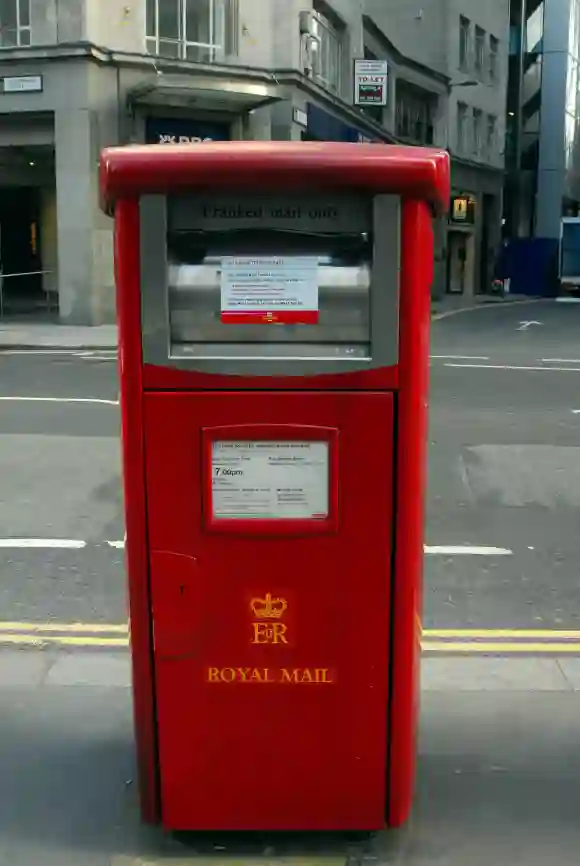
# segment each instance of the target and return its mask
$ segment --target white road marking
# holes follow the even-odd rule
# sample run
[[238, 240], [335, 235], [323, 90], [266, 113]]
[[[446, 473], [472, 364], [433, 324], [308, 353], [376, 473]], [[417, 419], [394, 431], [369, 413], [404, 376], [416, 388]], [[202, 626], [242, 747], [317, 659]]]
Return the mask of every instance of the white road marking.
[[[83, 549], [87, 547], [87, 542], [83, 540], [71, 539], [37, 538], [0, 538], [0, 548], [9, 549]], [[424, 545], [425, 554], [436, 555], [466, 555], [489, 556], [501, 556], [512, 555], [513, 551], [509, 549], [490, 546], [460, 545], [438, 545], [434, 546]], [[106, 546], [116, 549], [124, 549], [126, 537], [122, 540], [105, 541]]]
[[573, 414], [580, 414], [580, 409], [574, 409], [572, 410], [571, 410]]
[[425, 554], [448, 555], [494, 556], [505, 556], [512, 555], [513, 551], [510, 549], [487, 546], [457, 545], [441, 546], [426, 546], [424, 548]]
[[53, 355], [57, 356], [66, 355], [77, 355], [79, 350], [73, 349], [63, 349], [59, 350], [51, 349], [39, 349], [35, 350], [23, 349], [2, 349], [0, 352], [0, 357], [6, 355]]
[[119, 401], [97, 398], [68, 398], [54, 397], [20, 396], [0, 396], [0, 401], [27, 402], [38, 402], [76, 404], [98, 404], [115, 406], [119, 405]]
[[539, 326], [544, 324], [536, 320], [532, 320], [530, 321], [521, 321], [519, 327], [515, 331], [524, 331], [528, 330], [531, 325], [535, 325]]
[[580, 364], [580, 359], [575, 359], [553, 358], [543, 358], [539, 360], [543, 363], [558, 364]]
[[552, 371], [559, 372], [580, 372], [580, 367], [544, 366], [505, 365], [483, 364], [457, 363], [448, 362], [442, 366], [454, 368], [489, 369], [497, 370], [530, 371], [541, 371], [548, 372]]
[[81, 540], [69, 539], [31, 538], [0, 538], [0, 548], [7, 549], [82, 549], [86, 547], [86, 542]]
[[430, 355], [430, 359], [447, 360], [473, 360], [486, 361], [490, 360], [489, 356], [478, 356], [456, 355]]

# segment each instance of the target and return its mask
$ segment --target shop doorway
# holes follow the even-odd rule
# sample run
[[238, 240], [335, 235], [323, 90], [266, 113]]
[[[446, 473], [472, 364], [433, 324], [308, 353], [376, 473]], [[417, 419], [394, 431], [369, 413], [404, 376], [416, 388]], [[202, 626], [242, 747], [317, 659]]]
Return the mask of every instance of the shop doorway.
[[447, 294], [473, 294], [473, 236], [470, 232], [450, 230], [448, 234], [447, 277]]
[[45, 305], [43, 286], [40, 228], [41, 224], [41, 200], [40, 189], [35, 187], [3, 187], [0, 193], [0, 311], [2, 315], [26, 313]]

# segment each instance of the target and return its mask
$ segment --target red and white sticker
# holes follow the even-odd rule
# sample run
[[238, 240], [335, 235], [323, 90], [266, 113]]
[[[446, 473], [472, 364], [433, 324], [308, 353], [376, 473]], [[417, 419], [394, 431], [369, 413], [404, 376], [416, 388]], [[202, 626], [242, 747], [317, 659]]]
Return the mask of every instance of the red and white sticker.
[[223, 257], [221, 272], [221, 322], [233, 324], [317, 324], [319, 315], [318, 268], [318, 257], [287, 256], [283, 257]]

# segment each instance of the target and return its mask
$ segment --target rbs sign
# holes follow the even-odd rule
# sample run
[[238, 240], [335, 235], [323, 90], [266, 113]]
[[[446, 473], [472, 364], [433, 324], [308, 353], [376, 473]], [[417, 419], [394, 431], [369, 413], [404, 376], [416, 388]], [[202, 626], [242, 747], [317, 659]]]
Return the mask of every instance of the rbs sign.
[[230, 130], [228, 125], [219, 123], [178, 119], [174, 118], [165, 118], [149, 117], [146, 122], [146, 143], [167, 145], [194, 144], [230, 140]]

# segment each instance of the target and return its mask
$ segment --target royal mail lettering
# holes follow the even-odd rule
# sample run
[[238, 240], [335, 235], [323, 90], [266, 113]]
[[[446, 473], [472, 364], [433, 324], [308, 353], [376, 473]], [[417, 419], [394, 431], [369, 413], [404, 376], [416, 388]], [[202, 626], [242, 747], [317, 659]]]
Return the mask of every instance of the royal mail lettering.
[[230, 684], [235, 683], [246, 684], [250, 683], [261, 684], [280, 684], [291, 685], [314, 684], [333, 684], [335, 680], [331, 670], [327, 668], [278, 668], [223, 667], [208, 667], [206, 677], [207, 683], [222, 684]]

